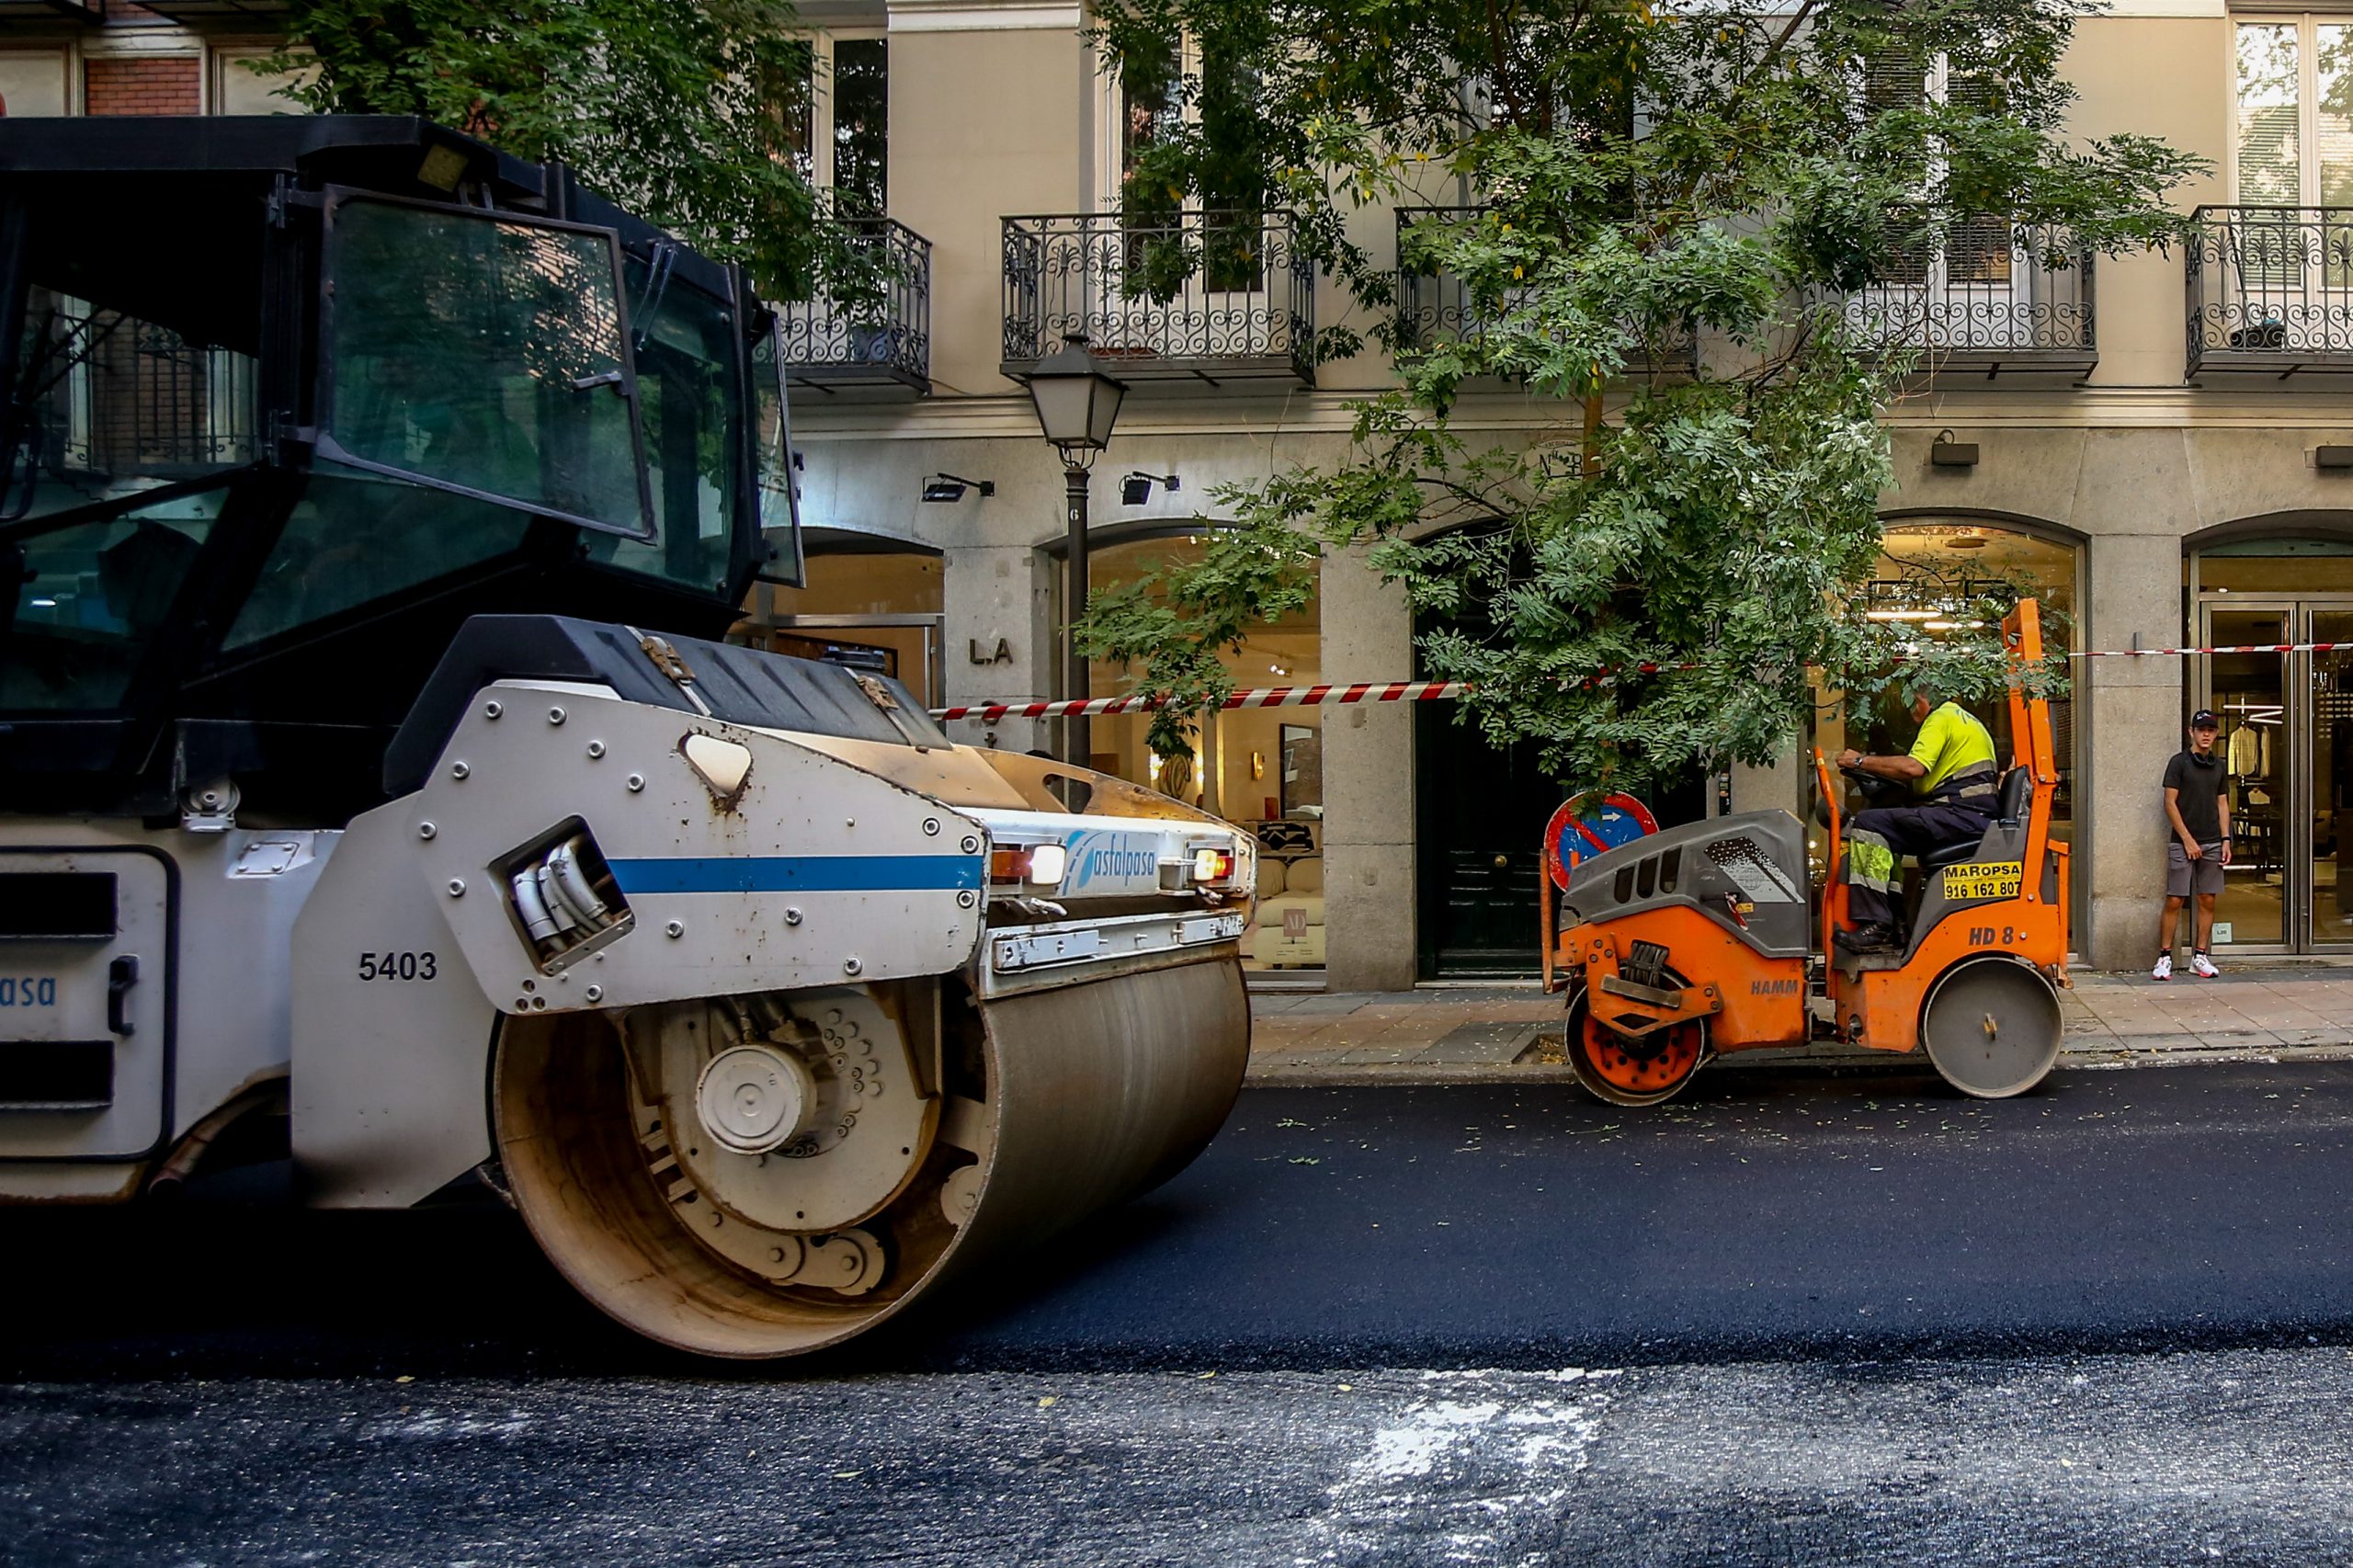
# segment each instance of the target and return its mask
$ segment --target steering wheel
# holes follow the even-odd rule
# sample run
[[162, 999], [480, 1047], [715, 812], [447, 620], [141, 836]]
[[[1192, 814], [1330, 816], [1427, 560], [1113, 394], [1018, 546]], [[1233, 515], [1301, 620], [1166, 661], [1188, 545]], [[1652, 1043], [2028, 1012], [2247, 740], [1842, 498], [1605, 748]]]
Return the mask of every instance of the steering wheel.
[[[1860, 794], [1864, 809], [1888, 803], [1890, 799], [1908, 799], [1909, 791], [1902, 783], [1856, 767], [1833, 763], [1840, 779], [1854, 786]], [[1817, 770], [1813, 776], [1814, 786], [1813, 818], [1823, 827], [1829, 826], [1829, 802], [1822, 794], [1826, 775]], [[1852, 818], [1853, 811], [1842, 811], [1842, 817]]]

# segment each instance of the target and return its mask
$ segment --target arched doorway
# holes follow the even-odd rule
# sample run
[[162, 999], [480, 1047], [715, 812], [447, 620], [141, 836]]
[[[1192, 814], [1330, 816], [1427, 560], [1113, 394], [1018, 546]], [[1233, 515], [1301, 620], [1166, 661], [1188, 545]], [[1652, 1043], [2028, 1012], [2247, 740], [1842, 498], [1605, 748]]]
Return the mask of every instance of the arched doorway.
[[[1276, 983], [1320, 984], [1327, 958], [1324, 871], [1323, 708], [1242, 708], [1202, 717], [1194, 736], [1195, 756], [1158, 756], [1148, 745], [1149, 714], [1097, 716], [1089, 726], [1090, 761], [1097, 770], [1150, 786], [1252, 830], [1260, 846], [1259, 902], [1243, 942], [1244, 968]], [[1311, 687], [1323, 681], [1319, 599], [1313, 596], [1294, 614], [1248, 626], [1239, 644], [1218, 655], [1237, 687]], [[1190, 519], [1117, 525], [1092, 530], [1089, 555], [1089, 595], [1202, 558], [1204, 533], [1217, 525]], [[1097, 697], [1134, 690], [1135, 676], [1122, 666], [1098, 662], [1090, 666], [1089, 689]], [[1064, 544], [1058, 540], [1041, 549], [1058, 557]], [[1058, 601], [1052, 623], [1063, 623]]]
[[[1542, 830], [1565, 796], [1564, 789], [1540, 767], [1538, 745], [1521, 741], [1496, 747], [1472, 724], [1459, 722], [1452, 703], [1419, 703], [1415, 705], [1418, 973], [1425, 980], [1518, 979], [1540, 972], [1541, 933], [1540, 888]], [[1645, 801], [1664, 826], [1699, 820], [1709, 809], [1708, 779], [1697, 769]], [[1446, 622], [1416, 616], [1416, 676], [1427, 678], [1417, 653], [1422, 638]]]
[[[2233, 858], [2218, 903], [2215, 941], [2235, 949], [2304, 953], [2353, 951], [2353, 653], [2324, 652], [2211, 654], [2193, 658], [2184, 678], [2190, 705], [2213, 709], [2222, 722], [2221, 747], [2230, 776], [2234, 833]], [[2245, 520], [2196, 535], [2187, 542], [2184, 574], [2197, 647], [2353, 643], [2353, 514], [2298, 514]]]
[[735, 629], [740, 640], [780, 653], [889, 676], [901, 681], [926, 708], [941, 703], [944, 658], [942, 552], [912, 541], [835, 528], [803, 529], [806, 585], [800, 588], [762, 585], [756, 589], [746, 619]]

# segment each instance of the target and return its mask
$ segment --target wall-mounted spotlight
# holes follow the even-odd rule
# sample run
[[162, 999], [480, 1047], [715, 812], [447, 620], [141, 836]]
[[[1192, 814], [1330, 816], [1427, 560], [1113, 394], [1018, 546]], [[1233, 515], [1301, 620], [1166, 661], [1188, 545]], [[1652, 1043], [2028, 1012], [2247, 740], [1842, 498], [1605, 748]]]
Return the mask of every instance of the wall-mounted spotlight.
[[1130, 506], [1142, 506], [1150, 499], [1152, 486], [1158, 483], [1167, 494], [1176, 494], [1181, 488], [1178, 476], [1173, 473], [1165, 476], [1131, 472], [1123, 478], [1121, 487], [1122, 504]]
[[969, 489], [976, 489], [982, 497], [992, 497], [995, 492], [994, 482], [968, 479], [948, 473], [939, 473], [927, 477], [924, 483], [920, 499], [926, 503], [954, 503], [961, 500]]
[[1958, 468], [1975, 467], [1979, 460], [1979, 446], [1975, 443], [1961, 443], [1955, 440], [1953, 432], [1949, 428], [1939, 432], [1932, 442], [1929, 457], [1932, 466]]

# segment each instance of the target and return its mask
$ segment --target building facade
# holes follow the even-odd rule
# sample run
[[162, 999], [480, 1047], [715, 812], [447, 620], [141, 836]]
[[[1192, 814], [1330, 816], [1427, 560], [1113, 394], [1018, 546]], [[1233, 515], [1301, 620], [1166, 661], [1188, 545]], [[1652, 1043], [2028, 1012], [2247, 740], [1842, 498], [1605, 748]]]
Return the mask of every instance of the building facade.
[[[1256, 224], [1242, 263], [1207, 267], [1172, 301], [1131, 298], [1121, 283], [1137, 235], [1114, 215], [1125, 161], [1172, 112], [1107, 76], [1083, 40], [1081, 9], [1048, 0], [812, 0], [824, 68], [803, 146], [812, 175], [874, 210], [865, 231], [893, 278], [879, 297], [786, 307], [809, 585], [761, 591], [745, 631], [787, 650], [892, 671], [934, 705], [1060, 696], [1063, 478], [1020, 385], [1028, 366], [1081, 329], [1132, 388], [1095, 479], [1092, 583], [1099, 588], [1197, 549], [1219, 485], [1342, 455], [1353, 396], [1387, 381], [1378, 352], [1315, 368], [1304, 352], [1315, 326], [1347, 319], [1347, 298], [1290, 256], [1284, 219], [1203, 210], [1169, 221], [1210, 237]], [[2000, 226], [1849, 304], [1913, 324], [1933, 369], [1891, 413], [1898, 481], [1882, 500], [1890, 543], [1874, 603], [1934, 632], [1943, 585], [1981, 576], [2033, 582], [2078, 650], [2353, 641], [2353, 10], [2231, 9], [2220, 0], [2124, 0], [2082, 24], [2064, 71], [2081, 91], [2077, 131], [2154, 134], [2212, 163], [2180, 196], [2199, 217], [2193, 245], [2051, 272], [2031, 265]], [[1534, 969], [1540, 828], [1559, 797], [1524, 756], [1493, 748], [1426, 705], [1253, 710], [1210, 722], [1190, 765], [1152, 756], [1136, 717], [1095, 722], [1095, 763], [1257, 824], [1275, 865], [1248, 949], [1267, 983], [1370, 988]], [[2096, 967], [2128, 968], [2152, 957], [2165, 834], [2156, 784], [2191, 705], [2221, 710], [2244, 825], [2222, 915], [2226, 951], [2353, 953], [2353, 653], [2084, 659], [2062, 716], [2063, 810], [2076, 847], [2076, 949]], [[0, 0], [0, 92], [9, 113], [266, 112], [283, 106], [241, 63], [270, 46], [263, 5]], [[1251, 632], [1234, 664], [1245, 687], [1413, 678], [1415, 623], [1402, 593], [1346, 552], [1325, 558], [1309, 611]], [[1806, 788], [1794, 757], [1665, 803], [1675, 813], [1800, 804]], [[1457, 424], [1507, 434], [1552, 412], [1503, 385], [1465, 395]], [[1409, 321], [1461, 324], [1446, 278], [1406, 279]], [[961, 722], [974, 744], [1051, 750], [1045, 724]], [[1872, 727], [1825, 693], [1812, 742], [1832, 747]], [[1351, 220], [1360, 244], [1391, 252], [1401, 214], [1368, 210]], [[1097, 695], [1121, 690], [1120, 671], [1096, 671]]]

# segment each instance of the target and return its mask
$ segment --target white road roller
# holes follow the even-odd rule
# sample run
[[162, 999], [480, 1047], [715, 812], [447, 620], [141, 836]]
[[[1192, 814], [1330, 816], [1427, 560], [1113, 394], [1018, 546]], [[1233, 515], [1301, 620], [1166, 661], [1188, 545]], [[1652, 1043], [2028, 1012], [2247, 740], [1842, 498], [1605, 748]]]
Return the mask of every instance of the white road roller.
[[716, 1357], [787, 1356], [844, 1340], [957, 1274], [1166, 1179], [1213, 1136], [1239, 1092], [1249, 1033], [1237, 949], [1256, 877], [1249, 836], [1164, 796], [1058, 763], [955, 745], [892, 680], [721, 642], [757, 573], [799, 571], [776, 324], [742, 278], [545, 168], [409, 119], [0, 121], [0, 1200], [120, 1203], [222, 1160], [289, 1144], [305, 1199], [330, 1207], [409, 1206], [476, 1177], [509, 1195], [540, 1244], [585, 1296], [636, 1331]]

